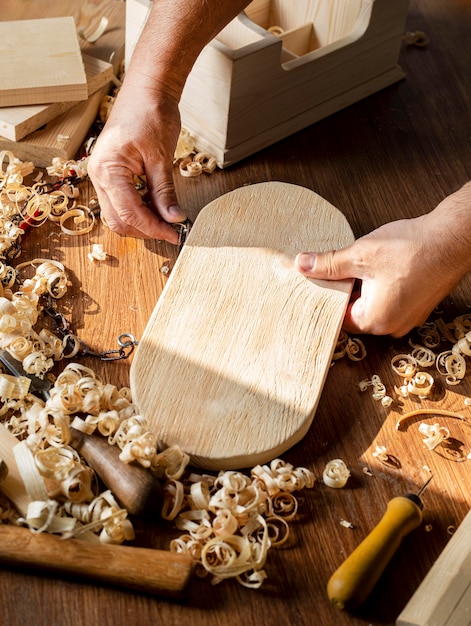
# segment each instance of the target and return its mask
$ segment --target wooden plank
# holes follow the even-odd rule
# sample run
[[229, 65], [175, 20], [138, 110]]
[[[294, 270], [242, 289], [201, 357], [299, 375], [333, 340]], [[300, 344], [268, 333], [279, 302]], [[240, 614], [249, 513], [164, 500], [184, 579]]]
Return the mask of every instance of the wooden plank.
[[463, 626], [471, 623], [471, 510], [460, 525], [411, 599], [397, 619], [396, 626]]
[[195, 464], [210, 468], [241, 468], [268, 461], [280, 455], [303, 437], [311, 424], [329, 367], [352, 287], [352, 280], [331, 283], [307, 279], [294, 269], [294, 257], [298, 250], [312, 247], [318, 251], [342, 248], [354, 241], [351, 230], [342, 214], [314, 192], [296, 185], [274, 182], [242, 187], [211, 202], [200, 213], [139, 344], [131, 369], [131, 387], [134, 400], [160, 440], [167, 445], [178, 445], [190, 455]]
[[[58, 102], [47, 105], [35, 105], [19, 107], [5, 107], [0, 109], [0, 135], [13, 141], [18, 141], [38, 129], [45, 124], [58, 117], [75, 106], [76, 102]], [[92, 95], [99, 89], [110, 84], [113, 77], [113, 68], [111, 64], [83, 53], [83, 59], [87, 80], [88, 93]]]
[[[108, 90], [106, 86], [91, 96], [88, 100], [78, 103], [71, 109], [47, 123], [45, 127], [30, 134], [18, 141], [14, 141], [0, 137], [0, 149], [6, 149], [11, 151], [22, 160], [31, 160], [39, 167], [47, 167], [54, 156], [66, 159], [74, 158], [98, 113], [100, 102]], [[86, 28], [95, 20], [105, 16], [109, 21], [107, 30], [94, 45], [81, 38], [79, 47], [90, 56], [111, 63], [115, 74], [118, 75], [124, 58], [124, 43], [125, 3], [112, 0], [97, 0], [93, 5], [93, 17], [83, 11], [84, 5], [68, 0], [49, 0], [48, 3], [35, 3], [27, 6], [28, 14], [35, 17], [39, 14], [55, 16], [73, 15], [78, 26]], [[26, 11], [25, 5], [14, 0], [5, 0], [0, 19], [21, 19]]]
[[0, 106], [18, 106], [56, 102], [85, 100], [88, 96], [87, 83], [74, 19], [69, 17], [0, 22], [0, 55], [2, 59], [0, 66]]
[[53, 158], [58, 157], [65, 159], [70, 159], [75, 157], [87, 133], [97, 116], [102, 98], [109, 91], [107, 87], [92, 95], [88, 100], [79, 103], [35, 132], [16, 142], [0, 137], [0, 150], [8, 150], [13, 152], [16, 157], [24, 161], [31, 161], [38, 167], [46, 167], [50, 165]]

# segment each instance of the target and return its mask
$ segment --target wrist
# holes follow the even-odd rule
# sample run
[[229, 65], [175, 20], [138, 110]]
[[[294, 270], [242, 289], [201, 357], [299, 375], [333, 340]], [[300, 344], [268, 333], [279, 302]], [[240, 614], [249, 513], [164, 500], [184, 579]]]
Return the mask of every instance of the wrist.
[[427, 225], [426, 231], [431, 237], [430, 244], [436, 246], [438, 253], [437, 258], [446, 259], [447, 266], [445, 270], [458, 281], [471, 271], [471, 183], [467, 183], [460, 189], [446, 198], [430, 213], [424, 217]]

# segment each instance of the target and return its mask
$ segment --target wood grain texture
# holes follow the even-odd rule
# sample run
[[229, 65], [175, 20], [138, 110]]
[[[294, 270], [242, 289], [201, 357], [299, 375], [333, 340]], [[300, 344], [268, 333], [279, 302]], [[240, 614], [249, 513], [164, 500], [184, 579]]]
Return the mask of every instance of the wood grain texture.
[[[469, 460], [459, 462], [444, 448], [432, 452], [425, 449], [416, 421], [401, 433], [394, 428], [398, 417], [420, 406], [470, 412], [462, 403], [471, 393], [471, 374], [451, 389], [438, 376], [434, 398], [424, 401], [405, 399], [388, 412], [366, 392], [360, 392], [358, 382], [377, 373], [390, 392], [402, 381], [390, 368], [391, 357], [410, 350], [409, 340], [417, 341], [415, 332], [402, 339], [363, 336], [368, 355], [360, 363], [340, 358], [329, 371], [311, 428], [301, 442], [283, 455], [285, 461], [309, 468], [318, 479], [313, 489], [300, 492], [298, 514], [290, 525], [290, 538], [280, 549], [270, 549], [266, 565], [268, 577], [259, 591], [245, 589], [232, 580], [214, 586], [206, 579], [192, 579], [186, 602], [172, 602], [77, 579], [31, 571], [28, 567], [0, 568], [3, 622], [12, 626], [64, 624], [112, 626], [154, 624], [205, 626], [291, 626], [392, 626], [450, 539], [448, 525], [459, 526], [471, 507], [471, 476]], [[431, 42], [424, 48], [403, 44], [399, 61], [407, 79], [350, 106], [236, 165], [193, 179], [174, 175], [179, 201], [193, 220], [210, 201], [244, 185], [280, 180], [310, 188], [343, 211], [357, 238], [392, 219], [411, 219], [431, 209], [471, 178], [469, 151], [469, 88], [471, 4], [458, 0], [411, 0], [405, 31], [425, 31]], [[70, 292], [58, 304], [79, 336], [96, 350], [115, 348], [118, 335], [126, 330], [141, 338], [155, 305], [170, 277], [158, 271], [164, 264], [173, 270], [178, 251], [171, 244], [120, 237], [100, 225], [86, 236], [62, 236], [57, 225], [47, 223], [24, 236], [20, 261], [47, 256], [65, 264], [72, 284]], [[405, 539], [364, 606], [352, 613], [340, 612], [327, 601], [326, 585], [329, 577], [380, 520], [391, 497], [417, 491], [429, 475], [423, 465], [431, 468], [434, 478], [423, 495], [424, 522]], [[168, 549], [170, 540], [180, 534], [171, 521], [137, 518], [135, 546]], [[77, 17], [82, 8], [97, 9], [102, 2], [89, 0], [74, 1], [2, 0], [2, 6], [36, 17], [48, 6], [66, 7]], [[436, 315], [447, 321], [470, 311], [471, 277], [466, 278], [442, 304]], [[79, 361], [93, 368], [104, 380], [119, 386], [129, 385], [130, 360], [111, 363], [84, 357]], [[342, 457], [352, 473], [346, 487], [337, 491], [324, 486], [321, 477], [326, 462]], [[471, 447], [470, 427], [445, 419], [439, 423], [450, 428], [466, 457]], [[91, 263], [87, 257], [93, 243], [102, 243], [109, 256], [105, 262]], [[377, 445], [385, 445], [399, 463], [387, 466], [373, 456]], [[85, 202], [94, 192], [92, 186], [83, 183], [81, 193]], [[127, 3], [114, 0], [111, 6], [122, 10]], [[351, 521], [353, 529], [342, 527], [340, 519]]]
[[343, 215], [312, 191], [286, 183], [270, 182], [240, 188], [215, 200], [202, 210], [139, 344], [131, 371], [131, 387], [134, 400], [164, 445], [177, 445], [190, 454], [194, 463], [203, 467], [234, 469], [266, 462], [280, 455], [302, 438], [311, 424], [329, 367], [352, 287], [352, 281], [323, 282], [307, 279], [294, 269], [294, 258], [297, 250], [313, 246], [319, 251], [342, 248], [353, 242], [353, 235]]
[[70, 17], [31, 19], [13, 21], [0, 21], [0, 53], [2, 60], [0, 68], [0, 106], [18, 106], [54, 102], [87, 100], [88, 94], [86, 77], [80, 50], [74, 19]]
[[463, 626], [471, 623], [471, 511], [460, 525], [416, 592], [397, 619], [397, 626]]
[[[58, 102], [45, 105], [38, 105], [7, 107], [0, 108], [0, 136], [13, 141], [18, 141], [50, 121], [55, 119], [75, 106], [76, 102]], [[110, 84], [113, 77], [113, 68], [111, 64], [83, 53], [82, 55], [87, 81], [88, 94], [92, 95], [101, 88]]]

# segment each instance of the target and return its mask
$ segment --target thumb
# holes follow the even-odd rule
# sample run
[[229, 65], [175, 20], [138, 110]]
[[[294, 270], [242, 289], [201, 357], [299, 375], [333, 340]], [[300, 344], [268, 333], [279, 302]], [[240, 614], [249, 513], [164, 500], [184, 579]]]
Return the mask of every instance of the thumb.
[[166, 222], [172, 223], [181, 222], [186, 219], [186, 215], [179, 205], [176, 194], [173, 178], [172, 168], [162, 164], [157, 164], [149, 170], [153, 173], [147, 175], [148, 195], [153, 207]]
[[354, 278], [352, 265], [348, 255], [344, 250], [339, 250], [335, 251], [329, 251], [324, 253], [304, 252], [298, 254], [295, 260], [295, 267], [303, 274], [308, 277], [326, 280], [342, 280], [348, 278]]

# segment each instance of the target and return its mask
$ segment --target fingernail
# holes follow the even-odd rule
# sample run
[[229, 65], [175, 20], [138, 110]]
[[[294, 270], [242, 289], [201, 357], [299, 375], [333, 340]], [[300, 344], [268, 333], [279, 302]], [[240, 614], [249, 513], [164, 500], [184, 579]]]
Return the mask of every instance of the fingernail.
[[297, 257], [297, 264], [300, 270], [305, 271], [311, 271], [314, 267], [316, 255], [312, 253], [300, 253]]
[[183, 221], [186, 219], [186, 215], [181, 208], [177, 205], [173, 205], [169, 207], [168, 211], [171, 217], [176, 219], [174, 220], [176, 221]]

